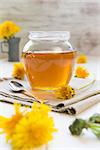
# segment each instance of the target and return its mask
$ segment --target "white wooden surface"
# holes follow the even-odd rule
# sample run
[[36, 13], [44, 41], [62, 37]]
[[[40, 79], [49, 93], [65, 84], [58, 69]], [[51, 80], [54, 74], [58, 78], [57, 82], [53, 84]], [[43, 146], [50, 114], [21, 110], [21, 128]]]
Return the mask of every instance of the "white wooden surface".
[[[58, 132], [54, 135], [54, 137], [53, 141], [48, 144], [48, 150], [85, 150], [99, 150], [100, 148], [100, 141], [90, 132], [85, 132], [85, 134], [79, 137], [75, 137], [70, 135], [70, 133], [68, 129], [68, 127], [76, 117], [81, 117], [86, 119], [87, 118], [93, 114], [96, 113], [100, 113], [100, 104], [96, 105], [84, 112], [75, 117], [73, 116], [69, 116], [64, 114], [52, 113], [51, 114], [54, 118], [55, 122], [55, 126], [58, 128]], [[89, 70], [94, 74], [97, 80], [100, 80], [100, 59], [95, 57], [90, 57], [89, 60], [88, 64], [86, 65]], [[5, 76], [10, 76], [12, 68], [13, 63], [9, 63], [4, 60], [0, 60], [0, 77]], [[9, 116], [11, 116], [13, 112], [13, 106], [8, 104], [0, 103], [0, 115]], [[7, 145], [5, 141], [4, 135], [0, 135], [0, 150], [11, 150], [11, 149], [8, 143]]]
[[28, 31], [33, 30], [68, 30], [70, 31], [72, 36], [71, 37], [72, 45], [77, 49], [84, 52], [88, 53], [92, 55], [100, 55], [100, 4], [100, 0], [0, 0], [0, 23], [6, 20], [11, 20], [15, 22], [22, 27], [22, 31], [17, 35], [22, 37], [21, 45], [20, 47], [20, 51], [21, 51], [24, 45], [27, 40]]

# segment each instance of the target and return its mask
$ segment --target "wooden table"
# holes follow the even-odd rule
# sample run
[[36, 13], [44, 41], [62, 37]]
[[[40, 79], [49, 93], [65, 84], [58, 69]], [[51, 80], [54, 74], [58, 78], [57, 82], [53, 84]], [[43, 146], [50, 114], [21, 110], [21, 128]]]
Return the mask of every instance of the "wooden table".
[[[84, 112], [75, 117], [76, 116], [71, 116], [64, 114], [53, 113], [52, 111], [51, 115], [54, 117], [55, 123], [56, 128], [58, 128], [58, 132], [54, 135], [54, 137], [53, 141], [48, 144], [48, 150], [90, 150], [88, 149], [95, 150], [99, 150], [100, 148], [100, 142], [91, 132], [87, 132], [86, 130], [85, 134], [79, 137], [75, 137], [70, 135], [70, 133], [68, 129], [68, 127], [76, 117], [88, 118], [90, 116], [95, 113], [100, 113], [100, 104], [98, 104], [96, 105]], [[84, 64], [88, 69], [90, 72], [94, 74], [96, 79], [99, 80], [100, 80], [100, 58], [98, 57], [89, 57], [89, 62], [86, 64]], [[0, 60], [0, 77], [6, 76], [10, 76], [11, 75], [13, 63], [8, 62], [5, 60]], [[9, 116], [11, 116], [14, 110], [12, 105], [7, 104], [3, 103], [0, 102], [0, 115]], [[11, 149], [9, 144], [6, 144], [5, 140], [5, 136], [4, 135], [0, 135], [0, 150], [9, 150]]]

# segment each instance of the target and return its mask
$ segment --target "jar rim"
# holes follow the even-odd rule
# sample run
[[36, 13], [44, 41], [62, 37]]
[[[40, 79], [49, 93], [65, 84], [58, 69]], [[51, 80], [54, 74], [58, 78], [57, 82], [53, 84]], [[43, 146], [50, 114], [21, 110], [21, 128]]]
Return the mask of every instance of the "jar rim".
[[68, 31], [30, 31], [29, 34], [29, 39], [32, 40], [69, 40], [70, 38], [70, 32]]

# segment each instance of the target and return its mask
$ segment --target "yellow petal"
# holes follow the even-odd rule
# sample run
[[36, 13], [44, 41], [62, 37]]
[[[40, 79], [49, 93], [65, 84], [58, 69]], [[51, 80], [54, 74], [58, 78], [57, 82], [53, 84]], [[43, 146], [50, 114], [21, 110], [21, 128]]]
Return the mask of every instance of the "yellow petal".
[[81, 54], [77, 59], [77, 63], [87, 63], [87, 56], [85, 54]]
[[75, 75], [76, 77], [81, 78], [85, 78], [89, 76], [89, 73], [85, 67], [79, 66], [76, 68]]
[[13, 66], [12, 76], [17, 79], [24, 79], [25, 73], [24, 66], [20, 61], [19, 63], [15, 63]]

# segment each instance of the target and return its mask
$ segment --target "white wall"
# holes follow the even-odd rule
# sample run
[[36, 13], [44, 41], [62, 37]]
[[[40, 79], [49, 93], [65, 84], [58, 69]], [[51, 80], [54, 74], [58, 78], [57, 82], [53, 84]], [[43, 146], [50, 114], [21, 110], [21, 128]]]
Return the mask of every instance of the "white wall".
[[28, 31], [33, 30], [67, 30], [71, 31], [71, 41], [75, 48], [84, 52], [94, 55], [100, 55], [100, 0], [0, 0], [0, 23], [6, 20], [11, 20], [17, 23], [21, 26], [22, 30], [18, 36], [22, 36], [20, 51], [27, 40]]

